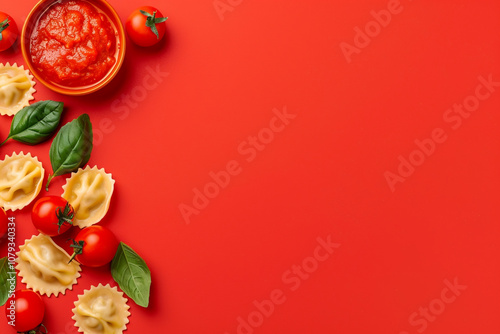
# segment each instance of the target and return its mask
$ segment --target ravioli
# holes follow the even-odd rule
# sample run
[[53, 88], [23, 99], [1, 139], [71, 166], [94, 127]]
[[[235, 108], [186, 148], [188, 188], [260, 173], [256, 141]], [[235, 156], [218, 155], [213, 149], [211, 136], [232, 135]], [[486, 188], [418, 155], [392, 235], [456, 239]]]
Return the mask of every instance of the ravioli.
[[41, 189], [44, 176], [44, 170], [42, 165], [36, 157], [32, 157], [30, 153], [26, 154], [22, 152], [18, 154], [15, 153], [11, 156], [6, 156], [5, 159], [0, 161], [0, 206], [7, 210], [9, 209], [13, 211], [23, 208], [36, 198]]
[[8, 64], [0, 64], [0, 115], [14, 115], [24, 107], [29, 105], [29, 101], [34, 99], [32, 94], [36, 91], [33, 87], [35, 84], [33, 77], [28, 70], [25, 70], [23, 66], [18, 67], [15, 62], [13, 65]]
[[64, 193], [61, 195], [74, 207], [75, 213], [73, 224], [82, 228], [90, 226], [99, 222], [104, 217], [108, 210], [111, 198], [114, 188], [114, 181], [111, 174], [107, 174], [103, 169], [98, 169], [95, 165], [92, 169], [88, 166], [84, 169], [80, 168], [77, 172], [72, 174], [63, 187]]
[[70, 256], [62, 248], [55, 244], [51, 238], [43, 234], [39, 234], [26, 241], [24, 245], [20, 246], [20, 250], [17, 254], [17, 264], [16, 268], [19, 272], [19, 276], [22, 277], [22, 282], [27, 284], [27, 287], [41, 294], [45, 294], [49, 297], [53, 294], [58, 297], [59, 293], [65, 294], [66, 290], [72, 290], [73, 286], [77, 281], [80, 276], [81, 266], [75, 261], [68, 263]]
[[123, 292], [119, 292], [116, 287], [111, 288], [108, 283], [105, 287], [101, 283], [97, 287], [91, 286], [90, 290], [84, 290], [83, 295], [78, 295], [78, 300], [74, 303], [75, 307], [73, 310], [74, 316], [72, 317], [79, 332], [86, 334], [119, 334], [126, 330], [126, 326], [129, 322], [128, 316], [130, 316], [129, 307], [127, 304], [127, 299], [123, 296]]

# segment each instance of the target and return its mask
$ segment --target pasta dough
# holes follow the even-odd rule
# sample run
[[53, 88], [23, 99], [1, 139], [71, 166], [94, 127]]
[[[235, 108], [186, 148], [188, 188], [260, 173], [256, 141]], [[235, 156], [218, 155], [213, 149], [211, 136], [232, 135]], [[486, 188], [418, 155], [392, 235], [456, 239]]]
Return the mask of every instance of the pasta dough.
[[92, 169], [88, 166], [84, 169], [80, 168], [77, 172], [72, 174], [63, 187], [64, 191], [62, 197], [66, 199], [73, 207], [75, 211], [75, 215], [73, 224], [82, 228], [90, 226], [99, 222], [105, 215], [108, 210], [115, 182], [112, 178], [111, 174], [107, 174], [103, 169], [98, 169], [95, 165]]
[[0, 63], [0, 115], [14, 115], [24, 107], [29, 105], [29, 101], [33, 99], [33, 93], [36, 91], [33, 87], [35, 84], [33, 77], [28, 70], [25, 70], [23, 66], [18, 67], [16, 63], [12, 64], [8, 63], [5, 65]]
[[126, 330], [126, 326], [129, 322], [128, 318], [130, 315], [129, 308], [127, 301], [122, 292], [118, 292], [116, 287], [111, 288], [109, 284], [105, 286], [100, 284], [96, 287], [92, 285], [90, 290], [84, 290], [83, 295], [79, 295], [73, 310], [74, 316], [71, 318], [75, 320], [75, 326], [79, 328], [78, 331], [87, 334], [119, 334]]
[[44, 174], [44, 170], [42, 165], [36, 157], [32, 157], [30, 153], [26, 154], [22, 152], [19, 154], [13, 153], [13, 156], [6, 156], [4, 160], [0, 161], [0, 206], [7, 210], [9, 209], [13, 211], [21, 209], [34, 200], [41, 190]]
[[46, 294], [50, 297], [53, 293], [56, 297], [60, 293], [64, 294], [67, 289], [71, 290], [80, 275], [81, 268], [77, 261], [68, 262], [71, 258], [64, 250], [54, 243], [50, 237], [43, 234], [39, 234], [26, 241], [24, 245], [20, 246], [20, 250], [17, 254], [16, 260], [18, 264], [15, 268], [19, 270], [19, 276], [22, 277], [22, 282], [27, 284], [27, 287], [41, 294]]

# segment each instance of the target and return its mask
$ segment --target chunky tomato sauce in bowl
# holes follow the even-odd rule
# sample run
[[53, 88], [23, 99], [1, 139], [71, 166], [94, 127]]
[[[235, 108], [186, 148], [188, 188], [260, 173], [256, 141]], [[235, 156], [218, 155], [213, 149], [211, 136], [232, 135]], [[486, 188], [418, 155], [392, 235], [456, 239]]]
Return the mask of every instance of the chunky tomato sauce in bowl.
[[47, 87], [59, 93], [70, 95], [82, 95], [91, 93], [101, 88], [111, 81], [117, 73], [123, 62], [125, 50], [125, 42], [124, 29], [118, 16], [112, 7], [104, 0], [41, 0], [32, 10], [28, 16], [22, 30], [21, 41], [22, 52], [26, 62], [35, 77]]

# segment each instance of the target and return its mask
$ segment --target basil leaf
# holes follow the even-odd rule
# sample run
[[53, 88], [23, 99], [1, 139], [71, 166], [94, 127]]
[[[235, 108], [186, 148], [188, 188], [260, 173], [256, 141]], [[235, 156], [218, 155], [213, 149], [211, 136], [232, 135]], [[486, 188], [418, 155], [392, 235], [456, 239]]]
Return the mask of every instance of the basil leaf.
[[151, 279], [151, 274], [149, 269], [144, 260], [130, 247], [122, 242], [121, 242], [111, 264], [111, 273], [113, 278], [118, 284], [123, 291], [139, 305], [143, 307], [148, 307], [149, 302]]
[[53, 177], [61, 175], [75, 171], [82, 167], [89, 161], [91, 152], [93, 147], [93, 139], [92, 126], [88, 114], [83, 114], [76, 119], [68, 123], [61, 128], [51, 144], [49, 155], [53, 171], [53, 174], [49, 176], [46, 188], [47, 189]]
[[34, 145], [42, 142], [48, 139], [56, 130], [60, 122], [61, 116], [63, 109], [63, 103], [49, 100], [45, 101], [41, 101], [25, 107], [18, 112], [13, 118], [11, 125], [10, 133], [7, 138], [0, 146], [10, 139], [12, 139], [27, 144]]
[[0, 258], [0, 282], [3, 282], [0, 285], [0, 306], [4, 305], [8, 299], [10, 295], [11, 289], [12, 291], [10, 282], [13, 281], [15, 288], [16, 280], [15, 271], [13, 266], [9, 263], [7, 257]]

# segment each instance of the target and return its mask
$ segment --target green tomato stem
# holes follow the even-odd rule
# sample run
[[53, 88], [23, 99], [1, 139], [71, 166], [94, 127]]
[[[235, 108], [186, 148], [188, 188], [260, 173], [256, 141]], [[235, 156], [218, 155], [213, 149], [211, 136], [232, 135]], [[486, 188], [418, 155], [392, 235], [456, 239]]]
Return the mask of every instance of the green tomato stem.
[[10, 22], [8, 18], [7, 17], [4, 21], [0, 22], [0, 41], [1, 41], [3, 37], [2, 32], [9, 27], [9, 22]]
[[156, 24], [164, 22], [169, 18], [165, 17], [157, 18], [156, 15], [157, 11], [154, 11], [152, 15], [146, 11], [140, 10], [141, 13], [147, 17], [145, 26], [149, 28], [156, 35], [157, 39], [159, 39], [159, 35], [158, 31], [156, 27]]
[[73, 209], [69, 203], [70, 202], [67, 202], [64, 208], [58, 207], [56, 211], [56, 216], [58, 219], [58, 224], [57, 222], [58, 228], [58, 234], [60, 234], [60, 230], [62, 226], [62, 225], [67, 224], [72, 225], [73, 221], [74, 215]]
[[70, 259], [68, 263], [68, 264], [71, 263], [76, 256], [82, 254], [83, 252], [83, 248], [85, 244], [86, 243], [82, 240], [79, 241], [73, 240], [73, 244], [69, 246], [74, 250], [73, 254]]

